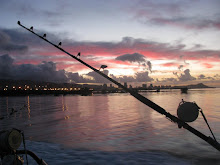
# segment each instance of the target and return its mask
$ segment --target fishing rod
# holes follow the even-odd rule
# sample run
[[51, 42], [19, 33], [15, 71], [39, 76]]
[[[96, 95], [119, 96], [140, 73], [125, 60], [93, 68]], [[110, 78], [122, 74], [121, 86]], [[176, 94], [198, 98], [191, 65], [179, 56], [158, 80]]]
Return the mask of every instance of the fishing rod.
[[[120, 83], [113, 79], [108, 76], [99, 70], [93, 67], [82, 60], [77, 57], [79, 56], [75, 56], [71, 54], [62, 48], [59, 46], [61, 46], [61, 42], [57, 45], [46, 39], [46, 34], [45, 34], [42, 36], [34, 32], [33, 27], [33, 26], [30, 28], [28, 28], [21, 24], [19, 20], [17, 23], [22, 27], [30, 32], [34, 34], [43, 40], [49, 43], [61, 51], [65, 53], [79, 62], [88, 67], [100, 75], [104, 77], [124, 90], [129, 93], [138, 100], [156, 111], [161, 114], [166, 116], [166, 118], [173, 122], [177, 124], [179, 128], [184, 128], [192, 133], [202, 139], [215, 148], [219, 151], [220, 151], [220, 144], [215, 140], [212, 137], [208, 136], [205, 135], [189, 125], [186, 122], [171, 114], [161, 107], [145, 97], [141, 95], [137, 92], [133, 91], [134, 90], [129, 89]], [[77, 54], [80, 55], [80, 54], [81, 53]]]

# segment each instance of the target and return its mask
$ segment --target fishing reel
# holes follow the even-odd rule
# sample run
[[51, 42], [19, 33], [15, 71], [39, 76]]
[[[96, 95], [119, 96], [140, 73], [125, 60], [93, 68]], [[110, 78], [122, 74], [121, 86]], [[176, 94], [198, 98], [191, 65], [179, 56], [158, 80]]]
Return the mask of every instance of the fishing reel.
[[20, 147], [22, 140], [22, 134], [19, 130], [15, 129], [10, 129], [12, 130], [8, 130], [0, 131], [0, 153], [2, 164], [3, 165], [12, 165], [16, 164], [18, 165], [22, 165], [24, 162], [23, 158], [19, 156], [16, 154], [16, 150]]
[[[216, 141], [216, 139], [212, 131], [210, 126], [209, 125], [204, 113], [203, 112], [201, 108], [194, 102], [187, 102], [183, 100], [182, 100], [179, 105], [177, 109], [177, 115], [179, 119], [185, 122], [192, 122], [196, 120], [198, 118], [199, 112], [202, 114], [203, 118], [207, 125], [215, 141]], [[180, 123], [178, 123], [178, 127], [181, 128], [182, 126], [182, 124]]]
[[[26, 150], [23, 131], [13, 128], [14, 129], [0, 131], [0, 159], [1, 157], [0, 165], [22, 165], [24, 164], [24, 160], [23, 157], [18, 155], [19, 154], [25, 154], [27, 163], [28, 164], [27, 154], [31, 156], [37, 163], [43, 165], [47, 165], [47, 163], [41, 159], [37, 157], [34, 153], [28, 150]], [[23, 138], [23, 140], [24, 150], [16, 150], [21, 146], [22, 140]]]
[[181, 101], [180, 103], [177, 110], [177, 114], [178, 118], [185, 122], [192, 122], [196, 120], [198, 118], [200, 107], [198, 107], [198, 105], [194, 102], [187, 102], [183, 100], [182, 99], [182, 103]]

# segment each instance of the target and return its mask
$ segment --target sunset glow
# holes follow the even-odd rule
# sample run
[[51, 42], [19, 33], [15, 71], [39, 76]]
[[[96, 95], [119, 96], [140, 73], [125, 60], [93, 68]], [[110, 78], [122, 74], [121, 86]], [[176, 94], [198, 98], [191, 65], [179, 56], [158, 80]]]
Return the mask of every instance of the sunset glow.
[[[31, 2], [30, 1], [1, 1], [0, 19], [2, 20], [0, 28], [0, 79], [29, 79], [40, 74], [47, 74], [54, 77], [57, 76], [57, 81], [65, 80], [69, 82], [84, 83], [93, 81], [98, 83], [91, 70], [66, 55], [57, 49], [21, 28], [16, 24], [19, 19], [26, 27], [33, 26], [36, 33], [41, 34], [47, 33], [47, 39], [57, 44], [62, 40], [62, 48], [74, 55], [81, 51], [81, 55], [79, 58], [98, 69], [104, 64], [108, 66], [105, 70], [109, 76], [117, 78], [121, 77], [120, 81], [129, 82], [143, 82], [157, 84], [181, 84], [198, 83], [202, 82], [208, 85], [220, 87], [220, 49], [219, 45], [220, 41], [220, 13], [219, 11], [220, 1], [216, 0], [205, 1], [201, 0], [197, 1], [173, 1], [167, 0], [163, 1], [141, 0], [98, 1], [94, 0], [88, 1], [67, 1], [63, 2], [59, 1], [41, 1]], [[139, 75], [146, 76], [140, 79]], [[92, 76], [92, 80], [87, 78]]]

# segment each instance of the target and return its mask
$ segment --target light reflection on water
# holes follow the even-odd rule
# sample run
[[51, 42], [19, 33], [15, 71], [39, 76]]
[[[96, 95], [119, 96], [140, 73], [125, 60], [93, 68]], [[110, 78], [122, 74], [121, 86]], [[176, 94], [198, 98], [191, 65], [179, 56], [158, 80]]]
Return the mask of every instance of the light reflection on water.
[[[193, 156], [209, 158], [217, 158], [219, 152], [186, 130], [180, 129], [164, 117], [140, 102], [128, 94], [107, 94], [109, 95], [80, 96], [39, 96], [17, 97], [0, 97], [0, 116], [9, 116], [9, 118], [0, 121], [1, 129], [6, 129], [14, 127], [24, 130], [27, 139], [61, 144], [65, 147], [71, 148], [108, 151], [135, 151], [160, 150], [180, 155]], [[176, 115], [176, 110], [181, 100], [190, 101], [195, 101], [203, 110], [218, 141], [220, 141], [220, 103], [218, 97], [220, 94], [220, 89], [201, 89], [199, 90], [189, 90], [188, 94], [181, 94], [179, 90], [162, 91], [159, 93], [142, 93], [142, 94], [162, 107], [172, 114]], [[211, 135], [201, 115], [200, 115], [196, 122], [189, 124], [209, 136]], [[19, 111], [15, 114], [10, 116], [11, 107]]]

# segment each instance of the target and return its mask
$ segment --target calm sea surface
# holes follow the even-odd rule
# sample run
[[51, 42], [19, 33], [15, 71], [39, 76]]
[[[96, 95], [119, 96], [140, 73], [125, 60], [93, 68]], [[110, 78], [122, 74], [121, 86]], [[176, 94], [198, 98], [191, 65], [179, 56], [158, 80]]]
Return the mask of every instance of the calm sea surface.
[[[74, 163], [79, 164], [188, 164], [220, 164], [220, 152], [193, 134], [184, 129], [179, 129], [177, 125], [169, 121], [162, 115], [151, 109], [126, 93], [121, 94], [113, 94], [86, 96], [71, 95], [63, 96], [36, 96], [14, 97], [0, 97], [0, 117], [6, 117], [0, 121], [0, 130], [14, 128], [24, 130], [27, 147], [45, 160], [50, 164], [70, 164]], [[220, 88], [214, 89], [201, 89], [189, 90], [187, 94], [183, 94], [178, 90], [168, 90], [157, 93], [151, 92], [141, 94], [159, 105], [175, 116], [177, 108], [182, 99], [192, 102], [195, 101], [202, 109], [217, 139], [220, 143]], [[206, 135], [211, 136], [208, 128], [200, 113], [198, 119], [194, 122], [189, 124]], [[10, 114], [13, 107], [17, 112], [10, 116]]]

